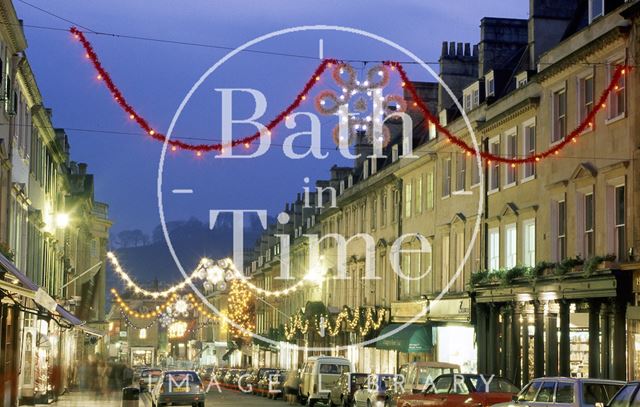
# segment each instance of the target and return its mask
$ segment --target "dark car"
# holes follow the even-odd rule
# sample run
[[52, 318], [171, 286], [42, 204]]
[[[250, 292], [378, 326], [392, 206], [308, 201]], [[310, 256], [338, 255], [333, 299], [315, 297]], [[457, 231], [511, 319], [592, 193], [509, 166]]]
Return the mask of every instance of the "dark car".
[[[640, 407], [640, 381], [633, 381], [635, 382], [630, 382], [622, 387], [605, 406], [609, 407]], [[603, 407], [605, 403], [596, 403], [596, 407]]]
[[488, 407], [498, 403], [511, 401], [520, 389], [507, 379], [490, 375], [468, 374], [446, 374], [437, 377], [424, 393], [406, 394], [399, 397], [398, 407], [422, 405], [436, 405], [446, 407], [452, 407], [470, 404], [480, 407]]
[[142, 370], [139, 375], [139, 380], [138, 378], [140, 392], [146, 392], [150, 389], [154, 387], [162, 377], [162, 370], [158, 368], [148, 368]]
[[287, 378], [288, 372], [285, 370], [278, 370], [270, 377], [271, 383], [270, 382], [271, 387], [267, 393], [267, 397], [275, 400], [280, 397], [283, 397], [284, 391], [284, 383]]
[[258, 380], [254, 389], [255, 393], [265, 397], [268, 395], [269, 387], [269, 378], [273, 375], [277, 373], [277, 370], [272, 368], [261, 370]]
[[255, 394], [259, 394], [258, 388], [258, 384], [261, 379], [266, 371], [272, 370], [274, 369], [264, 367], [254, 370], [249, 378], [248, 377], [247, 383], [251, 384], [252, 388], [252, 393]]
[[329, 396], [329, 406], [349, 406], [353, 404], [353, 395], [366, 381], [369, 376], [365, 373], [346, 372], [342, 374], [335, 385], [331, 390]]
[[198, 375], [195, 371], [189, 370], [172, 370], [164, 373], [160, 382], [150, 391], [152, 406], [157, 407], [165, 405], [189, 405], [199, 407], [204, 407], [205, 403], [205, 388]]

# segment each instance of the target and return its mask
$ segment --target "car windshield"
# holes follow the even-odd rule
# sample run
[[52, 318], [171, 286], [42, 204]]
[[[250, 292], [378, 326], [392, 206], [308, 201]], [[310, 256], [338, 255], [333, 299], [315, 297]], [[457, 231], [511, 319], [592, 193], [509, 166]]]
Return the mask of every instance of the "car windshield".
[[162, 371], [160, 370], [145, 370], [141, 372], [141, 377], [147, 377], [156, 378], [161, 376], [162, 375]]
[[518, 393], [520, 389], [507, 380], [503, 378], [499, 378], [488, 376], [481, 377], [480, 375], [476, 377], [472, 377], [470, 380], [474, 387], [477, 392], [486, 392], [509, 393]]
[[341, 374], [345, 372], [349, 372], [350, 370], [349, 366], [345, 365], [332, 364], [326, 363], [322, 363], [319, 367], [319, 373], [322, 374]]

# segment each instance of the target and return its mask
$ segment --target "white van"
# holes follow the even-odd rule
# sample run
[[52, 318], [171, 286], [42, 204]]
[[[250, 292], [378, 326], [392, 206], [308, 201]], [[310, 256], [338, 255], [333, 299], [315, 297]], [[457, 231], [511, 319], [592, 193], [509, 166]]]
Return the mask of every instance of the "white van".
[[316, 402], [328, 402], [330, 390], [336, 383], [342, 374], [352, 371], [350, 362], [347, 358], [337, 357], [320, 356], [308, 358], [304, 364], [301, 372], [300, 389], [299, 394], [302, 401], [306, 401], [308, 406], [314, 406]]

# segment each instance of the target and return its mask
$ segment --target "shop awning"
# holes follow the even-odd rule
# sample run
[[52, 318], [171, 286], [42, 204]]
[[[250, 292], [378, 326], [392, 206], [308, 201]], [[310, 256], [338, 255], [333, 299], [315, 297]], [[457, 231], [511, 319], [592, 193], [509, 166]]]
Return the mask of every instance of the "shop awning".
[[[376, 348], [383, 350], [393, 350], [406, 353], [414, 353], [431, 352], [433, 348], [433, 344], [431, 327], [420, 324], [410, 324], [392, 335], [380, 340], [376, 342]], [[404, 324], [390, 324], [381, 330], [380, 337], [401, 327]]]
[[[103, 336], [95, 330], [84, 326], [84, 322], [79, 319], [57, 303], [47, 292], [36, 284], [16, 267], [10, 260], [0, 253], [0, 266], [13, 275], [23, 286], [22, 290], [26, 290], [26, 297], [33, 299], [36, 303], [51, 313], [59, 315], [73, 325], [88, 333], [99, 336]], [[21, 292], [15, 292], [18, 294], [24, 294]], [[14, 289], [13, 291], [18, 291]]]

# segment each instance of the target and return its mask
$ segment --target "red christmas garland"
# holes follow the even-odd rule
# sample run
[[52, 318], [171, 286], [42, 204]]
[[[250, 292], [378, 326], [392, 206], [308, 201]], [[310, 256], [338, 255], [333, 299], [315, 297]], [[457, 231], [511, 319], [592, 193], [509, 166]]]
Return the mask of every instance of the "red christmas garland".
[[[216, 151], [221, 151], [226, 147], [234, 147], [241, 145], [247, 147], [260, 137], [260, 132], [232, 141], [229, 146], [220, 143], [202, 144], [190, 144], [179, 140], [171, 139], [167, 140], [165, 135], [154, 130], [147, 120], [138, 113], [127, 101], [108, 73], [102, 65], [90, 42], [86, 38], [83, 32], [74, 27], [69, 30], [76, 39], [80, 41], [86, 52], [86, 56], [92, 63], [98, 74], [97, 79], [103, 81], [118, 104], [145, 132], [158, 141], [167, 142], [173, 150], [180, 149], [194, 151], [200, 156], [203, 152]], [[595, 105], [582, 122], [559, 142], [543, 152], [521, 158], [513, 157], [505, 157], [484, 151], [480, 152], [482, 158], [490, 162], [494, 161], [513, 165], [536, 162], [556, 154], [571, 142], [576, 142], [578, 137], [589, 127], [593, 126], [593, 121], [598, 112], [606, 107], [606, 101], [612, 91], [617, 88], [618, 81], [631, 68], [627, 66], [618, 66], [614, 72], [611, 81]], [[429, 110], [418, 94], [402, 65], [398, 62], [386, 61], [383, 64], [393, 70], [397, 70], [403, 83], [411, 95], [417, 108], [421, 111], [427, 121], [433, 123], [439, 132], [469, 155], [475, 155], [477, 151], [473, 147], [441, 125], [439, 121]], [[294, 101], [266, 125], [269, 133], [298, 108], [318, 81], [323, 73], [334, 64], [339, 65], [341, 61], [334, 59], [323, 59]]]
[[[598, 112], [606, 107], [606, 101], [612, 91], [617, 88], [619, 79], [631, 68], [623, 65], [616, 67], [611, 81], [595, 105], [581, 123], [572, 132], [565, 136], [562, 140], [545, 151], [521, 158], [513, 157], [506, 157], [494, 154], [484, 151], [480, 152], [481, 157], [489, 162], [494, 161], [513, 165], [520, 164], [537, 162], [552, 155], [556, 155], [562, 149], [571, 142], [577, 142], [577, 138], [588, 128], [592, 127], [594, 119]], [[441, 125], [438, 119], [434, 117], [420, 97], [405, 71], [400, 63], [391, 61], [387, 61], [383, 64], [397, 70], [403, 82], [403, 86], [407, 88], [419, 110], [422, 112], [427, 121], [433, 123], [438, 131], [445, 135], [449, 141], [456, 145], [463, 150], [469, 155], [476, 155], [476, 150], [459, 137], [451, 133], [448, 129]]]

